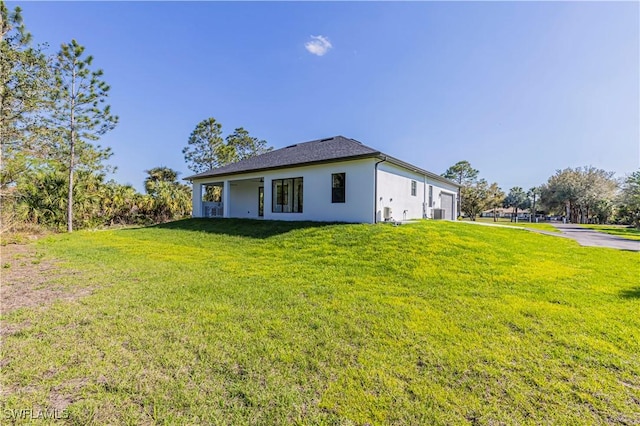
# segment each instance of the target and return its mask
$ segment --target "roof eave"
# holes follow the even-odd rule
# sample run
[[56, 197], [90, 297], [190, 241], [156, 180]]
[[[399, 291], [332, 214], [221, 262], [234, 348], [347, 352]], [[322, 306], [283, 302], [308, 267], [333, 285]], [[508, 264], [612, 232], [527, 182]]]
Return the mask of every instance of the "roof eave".
[[444, 177], [428, 171], [416, 166], [388, 155], [384, 154], [380, 154], [379, 157], [389, 162], [407, 169], [424, 175], [435, 180], [446, 183], [459, 188], [461, 187], [461, 185]]
[[203, 174], [198, 174], [183, 178], [183, 180], [190, 181], [214, 177], [229, 176], [254, 173], [268, 171], [315, 165], [332, 163], [346, 161], [350, 161], [368, 158], [378, 158], [382, 154], [379, 152], [372, 152], [372, 153], [336, 158], [297, 163], [285, 165], [259, 168], [233, 172], [211, 173], [206, 172]]

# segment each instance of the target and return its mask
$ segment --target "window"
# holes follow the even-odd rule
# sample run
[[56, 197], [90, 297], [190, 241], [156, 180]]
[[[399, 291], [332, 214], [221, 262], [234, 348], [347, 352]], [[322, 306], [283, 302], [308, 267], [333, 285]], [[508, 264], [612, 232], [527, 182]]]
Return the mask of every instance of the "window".
[[411, 196], [416, 196], [417, 194], [417, 182], [413, 180], [411, 182]]
[[345, 191], [346, 185], [346, 173], [336, 173], [332, 175], [332, 203], [345, 203], [346, 201]]
[[272, 212], [277, 213], [303, 213], [303, 177], [298, 178], [280, 179], [274, 179], [272, 182]]
[[428, 205], [429, 207], [433, 207], [433, 186], [431, 185], [429, 185], [429, 194]]

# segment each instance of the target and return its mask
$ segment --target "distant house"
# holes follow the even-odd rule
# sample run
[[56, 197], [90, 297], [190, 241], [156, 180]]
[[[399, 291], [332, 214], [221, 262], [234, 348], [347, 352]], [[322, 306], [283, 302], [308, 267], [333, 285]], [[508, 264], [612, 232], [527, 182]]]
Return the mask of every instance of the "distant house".
[[[459, 185], [440, 176], [380, 152], [353, 139], [338, 136], [293, 145], [185, 178], [193, 184], [193, 217], [251, 218], [255, 219], [329, 221], [364, 223], [430, 218], [455, 220]], [[220, 194], [220, 199], [214, 200], [204, 194]], [[207, 187], [218, 187], [215, 191]]]
[[[497, 218], [508, 218], [512, 217], [513, 213], [513, 209], [511, 208], [496, 208], [495, 210]], [[490, 209], [482, 212], [479, 216], [481, 217], [485, 217], [492, 218], [494, 214], [494, 209]]]
[[[516, 218], [516, 216], [519, 220], [528, 219], [530, 214], [529, 210], [525, 209], [526, 210], [519, 209], [517, 215], [514, 213], [514, 209], [511, 207], [506, 208], [496, 208], [495, 210], [497, 218]], [[480, 217], [493, 218], [494, 210], [492, 209], [483, 211], [480, 215]]]

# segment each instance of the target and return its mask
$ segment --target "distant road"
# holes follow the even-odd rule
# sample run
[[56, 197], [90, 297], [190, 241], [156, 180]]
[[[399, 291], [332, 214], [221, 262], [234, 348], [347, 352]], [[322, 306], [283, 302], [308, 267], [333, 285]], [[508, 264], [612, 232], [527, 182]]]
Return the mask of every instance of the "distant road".
[[602, 247], [606, 247], [624, 250], [636, 251], [640, 251], [640, 241], [631, 240], [585, 228], [575, 224], [551, 223], [555, 227], [559, 229], [562, 233], [562, 235], [573, 239], [583, 246]]

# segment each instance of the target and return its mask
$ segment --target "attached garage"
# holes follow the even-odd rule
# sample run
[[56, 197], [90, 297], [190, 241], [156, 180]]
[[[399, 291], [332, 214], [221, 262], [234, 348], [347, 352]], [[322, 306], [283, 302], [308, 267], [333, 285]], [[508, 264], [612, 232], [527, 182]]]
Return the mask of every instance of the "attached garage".
[[455, 202], [454, 194], [447, 193], [441, 192], [441, 209], [444, 210], [443, 219], [451, 220], [455, 220], [455, 207], [454, 200]]

